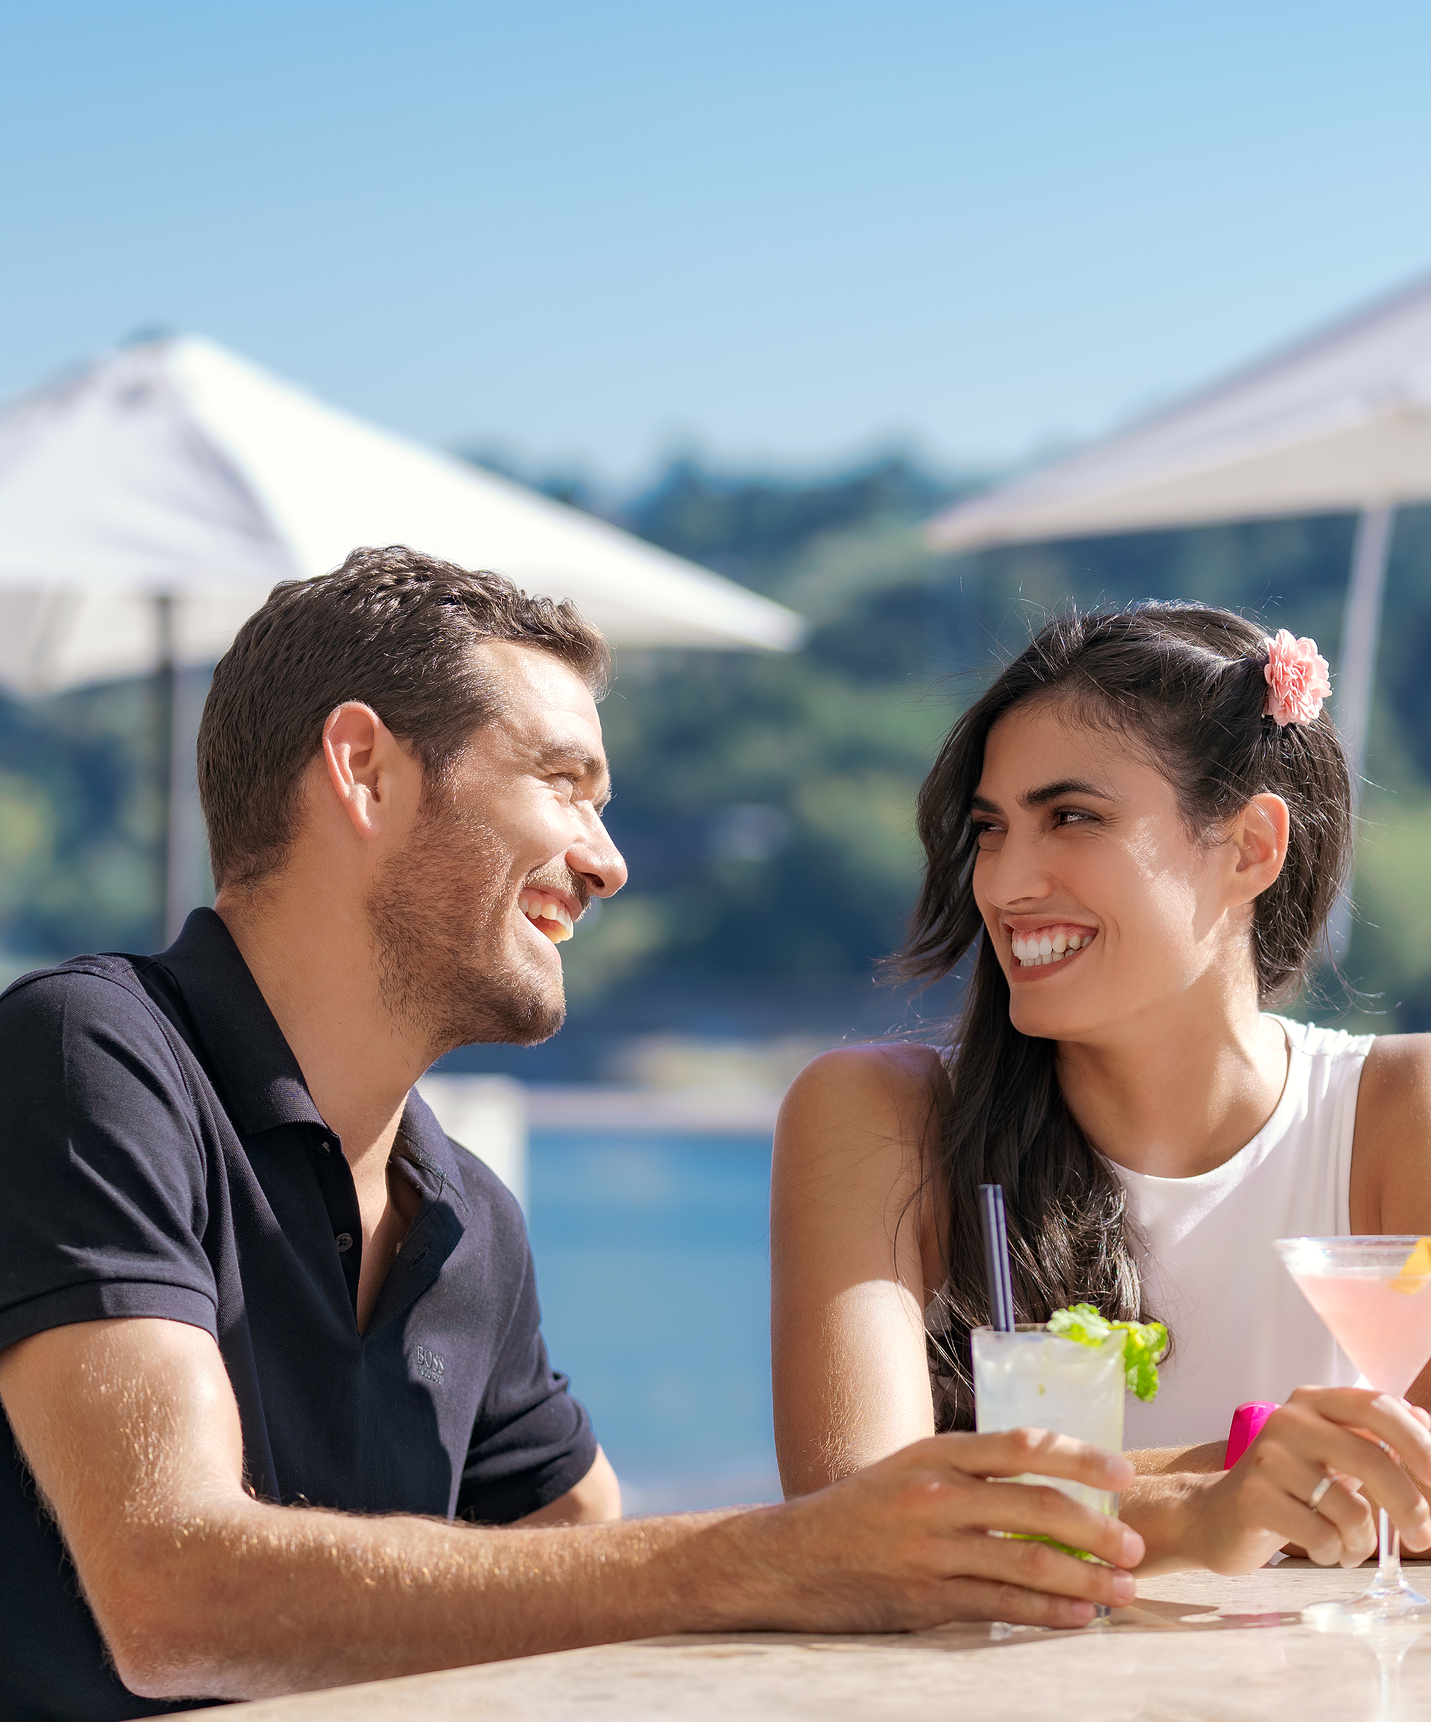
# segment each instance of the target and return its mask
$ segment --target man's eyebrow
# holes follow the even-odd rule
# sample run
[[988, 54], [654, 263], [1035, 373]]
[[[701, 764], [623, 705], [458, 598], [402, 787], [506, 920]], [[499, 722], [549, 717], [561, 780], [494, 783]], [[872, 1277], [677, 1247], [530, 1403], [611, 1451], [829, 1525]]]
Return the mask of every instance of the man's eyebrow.
[[555, 743], [539, 749], [535, 760], [539, 767], [562, 765], [578, 767], [581, 777], [593, 779], [606, 786], [606, 795], [597, 799], [610, 800], [610, 787], [609, 770], [605, 760], [591, 753], [580, 745], [569, 745]]

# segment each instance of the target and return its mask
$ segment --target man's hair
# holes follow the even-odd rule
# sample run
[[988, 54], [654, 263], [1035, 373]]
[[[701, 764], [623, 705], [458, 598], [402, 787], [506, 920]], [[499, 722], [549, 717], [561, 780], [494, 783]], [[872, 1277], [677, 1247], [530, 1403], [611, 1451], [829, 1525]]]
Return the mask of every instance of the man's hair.
[[499, 710], [498, 690], [474, 646], [503, 640], [544, 650], [571, 667], [600, 699], [612, 673], [609, 648], [600, 633], [568, 602], [527, 596], [499, 573], [473, 572], [400, 546], [355, 549], [337, 571], [308, 581], [280, 583], [240, 630], [216, 669], [198, 733], [198, 784], [215, 886], [252, 886], [280, 865], [294, 836], [301, 776], [320, 747], [323, 725], [332, 711], [347, 700], [365, 703], [418, 755], [428, 784], [438, 782], [473, 732]]

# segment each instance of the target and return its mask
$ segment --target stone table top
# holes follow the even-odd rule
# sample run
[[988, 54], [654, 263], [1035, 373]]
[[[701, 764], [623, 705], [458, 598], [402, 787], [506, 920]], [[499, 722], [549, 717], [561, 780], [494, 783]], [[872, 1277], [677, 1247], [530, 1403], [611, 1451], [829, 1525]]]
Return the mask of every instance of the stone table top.
[[1311, 1602], [1357, 1595], [1373, 1577], [1370, 1567], [1348, 1573], [1289, 1562], [1234, 1580], [1197, 1572], [1144, 1581], [1138, 1601], [1095, 1627], [1071, 1632], [958, 1625], [910, 1635], [842, 1636], [763, 1634], [670, 1637], [569, 1651], [237, 1706], [223, 1712], [238, 1722], [551, 1722], [639, 1722], [664, 1717], [703, 1722], [904, 1722], [1062, 1722], [1082, 1717], [1104, 1722], [1341, 1722], [1431, 1715], [1431, 1633], [1382, 1642], [1317, 1632], [1299, 1622], [1299, 1611]]

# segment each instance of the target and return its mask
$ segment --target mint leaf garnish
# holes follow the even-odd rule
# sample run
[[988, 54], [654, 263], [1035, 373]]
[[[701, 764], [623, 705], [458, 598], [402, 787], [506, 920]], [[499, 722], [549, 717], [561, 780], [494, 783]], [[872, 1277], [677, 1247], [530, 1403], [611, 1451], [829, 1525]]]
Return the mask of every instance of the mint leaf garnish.
[[1127, 1388], [1141, 1401], [1147, 1402], [1155, 1399], [1158, 1388], [1157, 1362], [1165, 1354], [1168, 1338], [1166, 1326], [1158, 1322], [1144, 1324], [1107, 1321], [1094, 1306], [1086, 1303], [1055, 1311], [1046, 1324], [1049, 1331], [1079, 1343], [1098, 1346], [1114, 1331], [1122, 1331], [1124, 1338], [1124, 1357]]

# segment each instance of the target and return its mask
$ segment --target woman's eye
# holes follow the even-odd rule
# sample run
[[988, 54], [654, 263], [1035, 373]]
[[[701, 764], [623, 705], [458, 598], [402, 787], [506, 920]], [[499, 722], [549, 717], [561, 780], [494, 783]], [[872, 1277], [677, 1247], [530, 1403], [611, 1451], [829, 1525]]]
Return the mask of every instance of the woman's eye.
[[1002, 835], [1002, 830], [998, 826], [988, 823], [974, 822], [973, 827], [978, 848], [987, 848]]
[[1056, 825], [1082, 824], [1096, 821], [1098, 816], [1086, 810], [1075, 808], [1064, 808], [1056, 811], [1054, 815], [1054, 821]]

